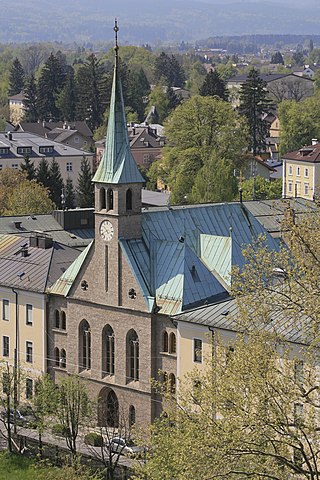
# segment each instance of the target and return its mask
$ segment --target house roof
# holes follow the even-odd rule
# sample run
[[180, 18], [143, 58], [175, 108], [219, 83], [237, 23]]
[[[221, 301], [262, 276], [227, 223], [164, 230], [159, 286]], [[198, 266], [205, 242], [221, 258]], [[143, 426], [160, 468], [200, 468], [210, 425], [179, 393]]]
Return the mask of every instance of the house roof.
[[118, 64], [118, 50], [116, 47], [115, 63], [112, 89], [108, 125], [106, 139], [106, 146], [99, 166], [93, 178], [93, 182], [112, 184], [146, 183], [139, 171], [135, 161], [131, 153], [127, 129], [122, 89], [120, 74]]
[[[287, 77], [303, 78], [304, 80], [313, 82], [313, 80], [305, 77], [301, 77], [296, 75], [293, 74], [295, 73], [286, 73], [282, 74], [274, 73], [264, 74], [260, 73], [259, 75], [262, 80], [268, 83], [273, 81]], [[246, 81], [249, 75], [245, 74], [240, 74], [242, 75], [237, 75], [228, 79], [227, 83], [242, 83]]]
[[[245, 262], [241, 250], [260, 234], [266, 233], [261, 224], [240, 204], [218, 204], [186, 206], [144, 211], [142, 217], [142, 238], [134, 240], [121, 240], [121, 246], [140, 286], [149, 307], [151, 303], [150, 298], [154, 299], [157, 306], [161, 308], [161, 313], [172, 314], [205, 303], [212, 302], [227, 296], [231, 283], [230, 272], [233, 265], [241, 265]], [[266, 243], [273, 249], [279, 248], [278, 242], [267, 233]]]
[[[237, 301], [230, 297], [212, 305], [205, 306], [173, 316], [173, 320], [205, 326], [212, 328], [234, 332], [238, 332], [242, 329], [237, 321], [238, 309]], [[272, 322], [261, 324], [261, 330], [280, 335], [286, 340], [293, 343], [308, 344], [314, 339], [314, 333], [312, 328], [306, 318], [301, 318], [299, 322], [295, 319], [291, 318], [287, 311], [275, 311], [272, 316]]]
[[30, 122], [22, 121], [18, 124], [17, 129], [27, 132], [33, 133], [42, 136], [44, 136], [53, 130], [57, 128], [63, 129], [67, 131], [71, 129], [72, 130], [76, 130], [82, 135], [86, 137], [93, 138], [93, 133], [85, 121], [63, 122], [64, 121], [54, 122]]
[[[79, 255], [79, 250], [54, 242], [51, 247], [47, 248], [31, 247], [29, 240], [23, 237], [12, 235], [0, 235], [0, 285], [17, 288], [25, 290], [44, 293], [47, 287], [57, 280], [61, 275]], [[21, 254], [23, 250], [27, 251], [26, 257]]]
[[320, 161], [320, 143], [316, 143], [318, 144], [301, 147], [299, 150], [292, 151], [286, 153], [282, 156], [284, 160], [293, 160], [301, 162], [312, 163], [319, 163]]
[[[9, 149], [9, 154], [7, 155], [2, 154], [2, 158], [24, 158], [25, 153], [18, 153], [18, 147], [31, 147], [31, 151], [28, 157], [37, 158], [47, 157], [49, 153], [40, 153], [40, 147], [53, 147], [53, 152], [49, 155], [57, 157], [67, 157], [74, 156], [83, 157], [84, 153], [82, 150], [57, 142], [51, 139], [48, 139], [32, 133], [19, 131], [8, 133], [0, 132], [0, 147]], [[95, 154], [86, 151], [85, 155], [91, 157]]]
[[9, 102], [10, 100], [24, 102], [22, 101], [26, 98], [25, 97], [23, 92], [21, 92], [17, 94], [9, 97]]

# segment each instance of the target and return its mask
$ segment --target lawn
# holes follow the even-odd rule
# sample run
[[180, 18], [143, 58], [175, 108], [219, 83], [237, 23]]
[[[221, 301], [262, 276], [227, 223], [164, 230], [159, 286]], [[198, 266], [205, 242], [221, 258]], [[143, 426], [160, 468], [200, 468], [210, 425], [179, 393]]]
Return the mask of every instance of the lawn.
[[38, 463], [21, 455], [16, 455], [14, 454], [10, 455], [6, 452], [2, 452], [0, 455], [0, 480], [99, 480], [102, 478], [97, 474], [93, 474], [84, 468], [79, 466], [76, 471], [70, 467], [57, 468], [48, 466], [44, 463]]

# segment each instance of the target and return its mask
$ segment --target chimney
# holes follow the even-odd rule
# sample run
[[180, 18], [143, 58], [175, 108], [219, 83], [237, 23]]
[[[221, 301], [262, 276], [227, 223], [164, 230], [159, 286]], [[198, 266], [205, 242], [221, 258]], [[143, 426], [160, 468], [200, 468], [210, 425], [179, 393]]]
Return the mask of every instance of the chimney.
[[43, 128], [47, 127], [46, 126], [46, 122], [44, 120], [42, 123]]
[[21, 229], [21, 226], [22, 222], [20, 221], [15, 221], [13, 222], [15, 227], [15, 228], [20, 229]]
[[12, 133], [10, 132], [8, 132], [8, 138], [11, 142], [12, 140]]
[[319, 143], [317, 139], [315, 138], [313, 138], [312, 141], [312, 145], [317, 145]]
[[22, 247], [21, 252], [21, 256], [25, 258], [26, 256], [27, 258], [29, 254], [28, 253], [28, 247]]
[[29, 237], [29, 246], [35, 248], [47, 249], [52, 247], [53, 245], [53, 241], [52, 237], [47, 236], [43, 236], [36, 235]]

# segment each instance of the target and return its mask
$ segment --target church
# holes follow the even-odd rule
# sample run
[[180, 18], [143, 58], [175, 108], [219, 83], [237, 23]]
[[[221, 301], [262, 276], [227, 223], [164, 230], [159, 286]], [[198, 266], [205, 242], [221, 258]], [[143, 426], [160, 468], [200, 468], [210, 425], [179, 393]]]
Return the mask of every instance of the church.
[[182, 365], [197, 366], [203, 362], [202, 347], [206, 338], [190, 337], [190, 352], [185, 352], [176, 315], [228, 301], [231, 283], [231, 266], [243, 264], [242, 248], [264, 233], [270, 248], [278, 248], [278, 240], [271, 237], [260, 224], [241, 203], [183, 206], [142, 209], [141, 194], [144, 182], [130, 151], [119, 66], [118, 46], [116, 41], [114, 73], [105, 152], [93, 179], [95, 190], [95, 238], [81, 253], [49, 290], [49, 304], [47, 321], [49, 370], [56, 380], [67, 373], [79, 375], [85, 381], [92, 398], [99, 399], [98, 423], [103, 426], [118, 426], [122, 419], [130, 424], [151, 423], [161, 412], [161, 399], [151, 386], [151, 378], [159, 379], [160, 372], [164, 372], [172, 390], [178, 391], [178, 380]]

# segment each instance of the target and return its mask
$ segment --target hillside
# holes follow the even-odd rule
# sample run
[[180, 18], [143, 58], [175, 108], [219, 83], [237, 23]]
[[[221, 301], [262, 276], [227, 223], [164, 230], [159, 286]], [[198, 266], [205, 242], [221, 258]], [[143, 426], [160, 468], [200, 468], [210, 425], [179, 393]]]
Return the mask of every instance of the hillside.
[[301, 6], [296, 2], [287, 2], [277, 3], [254, 1], [192, 0], [161, 0], [161, 2], [146, 2], [146, 0], [111, 0], [107, 2], [100, 0], [67, 0], [58, 0], [44, 4], [42, 0], [28, 0], [27, 9], [25, 0], [17, 0], [13, 2], [5, 2], [1, 9], [3, 21], [0, 33], [0, 42], [24, 42], [47, 41], [75, 42], [80, 43], [110, 40], [112, 36], [112, 26], [114, 17], [118, 17], [121, 28], [121, 43], [148, 43], [172, 41], [191, 41], [215, 35], [236, 35], [254, 33], [281, 33], [312, 34], [317, 33], [320, 20], [320, 7], [309, 0]]

